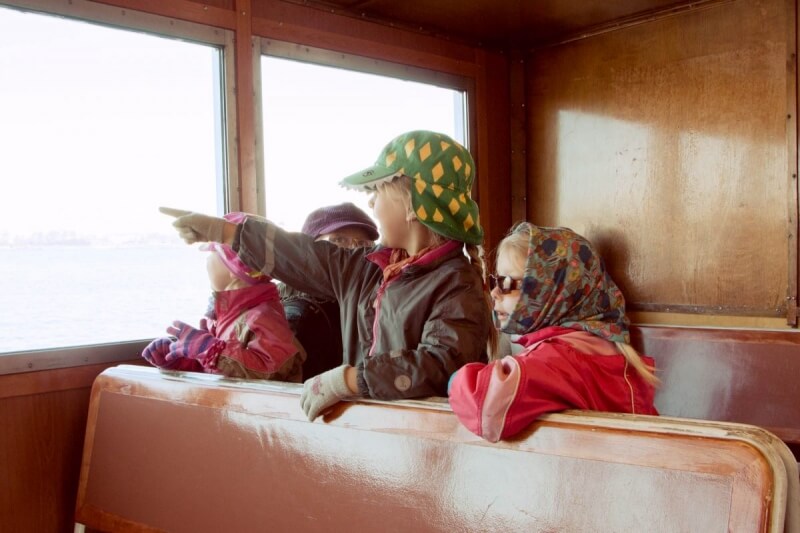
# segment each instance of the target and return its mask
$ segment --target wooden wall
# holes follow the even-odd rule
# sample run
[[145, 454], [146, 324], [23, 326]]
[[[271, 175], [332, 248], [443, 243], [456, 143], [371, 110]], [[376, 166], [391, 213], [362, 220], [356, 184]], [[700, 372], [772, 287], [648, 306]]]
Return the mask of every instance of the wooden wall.
[[527, 217], [539, 225], [569, 226], [597, 244], [634, 310], [763, 316], [793, 315], [786, 298], [796, 294], [796, 160], [794, 3], [783, 0], [734, 0], [537, 50], [527, 58]]
[[98, 374], [113, 364], [100, 364], [80, 367], [0, 376], [0, 474], [0, 531], [27, 533], [73, 531], [75, 505], [91, 385]]

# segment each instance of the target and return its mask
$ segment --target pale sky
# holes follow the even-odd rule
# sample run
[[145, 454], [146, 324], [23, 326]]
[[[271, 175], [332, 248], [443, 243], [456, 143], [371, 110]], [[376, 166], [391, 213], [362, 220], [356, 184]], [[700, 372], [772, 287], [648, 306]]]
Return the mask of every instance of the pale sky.
[[[416, 129], [429, 129], [455, 136], [455, 112], [461, 110], [461, 93], [424, 84], [270, 57], [262, 57], [262, 94], [264, 113], [266, 203], [268, 216], [290, 230], [299, 230], [307, 213], [319, 206], [351, 201], [369, 213], [366, 194], [342, 189], [337, 183], [343, 178], [373, 164], [386, 143], [403, 132]], [[297, 195], [298, 188], [308, 200], [303, 203], [285, 202]]]
[[[0, 175], [4, 187], [0, 200], [0, 234], [25, 235], [37, 232], [60, 231], [95, 234], [171, 233], [170, 221], [156, 211], [159, 204], [215, 214], [216, 196], [213, 66], [219, 52], [213, 47], [47, 16], [0, 8]], [[455, 112], [461, 112], [460, 93], [417, 83], [271, 58], [262, 58], [266, 195], [268, 217], [290, 230], [298, 230], [307, 213], [319, 206], [351, 201], [368, 211], [365, 194], [345, 191], [338, 186], [339, 179], [373, 163], [386, 141], [410, 129], [431, 129], [455, 136]]]
[[0, 231], [19, 233], [54, 230], [101, 233], [172, 230], [157, 211], [158, 204], [175, 204], [193, 209], [214, 210], [215, 187], [211, 70], [214, 48], [57, 18], [0, 8], [0, 167], [4, 193], [0, 197]]

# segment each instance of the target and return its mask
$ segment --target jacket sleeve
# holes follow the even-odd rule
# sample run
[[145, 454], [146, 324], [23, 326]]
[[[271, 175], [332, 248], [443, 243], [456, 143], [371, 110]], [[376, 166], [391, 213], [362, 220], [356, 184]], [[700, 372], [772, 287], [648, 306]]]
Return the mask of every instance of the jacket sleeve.
[[293, 335], [283, 314], [282, 308], [277, 301], [248, 311], [245, 316], [246, 329], [240, 340], [234, 336], [225, 340], [225, 345], [214, 364], [217, 368], [224, 369], [242, 368], [243, 376], [231, 375], [228, 377], [241, 377], [262, 376], [277, 372], [287, 360], [299, 352], [293, 341]]
[[[386, 400], [432, 396], [445, 396], [450, 375], [466, 363], [484, 360], [490, 325], [480, 285], [472, 283], [465, 284], [452, 283], [439, 297], [424, 325], [420, 342], [414, 349], [401, 348], [385, 353], [375, 353], [357, 366], [359, 393], [372, 398]], [[395, 327], [403, 327], [402, 321]]]
[[553, 345], [545, 343], [526, 355], [505, 357], [501, 360], [485, 364], [470, 364], [460, 369], [453, 378], [449, 401], [452, 409], [462, 423], [472, 432], [492, 442], [512, 436], [526, 428], [541, 415], [573, 408], [588, 408], [575, 380], [580, 379], [578, 370], [571, 366], [569, 359], [563, 357]]
[[326, 242], [316, 242], [310, 237], [304, 234], [287, 232], [263, 218], [249, 215], [243, 223], [239, 225], [233, 247], [245, 264], [281, 281], [294, 289], [322, 299], [337, 299], [348, 279], [357, 278], [359, 269], [363, 269], [365, 249], [345, 249]]

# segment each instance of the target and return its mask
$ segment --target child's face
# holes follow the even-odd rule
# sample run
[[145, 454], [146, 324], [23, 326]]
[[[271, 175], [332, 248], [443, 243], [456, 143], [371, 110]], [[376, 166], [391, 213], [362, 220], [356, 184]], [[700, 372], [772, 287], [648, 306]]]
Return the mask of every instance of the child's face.
[[[514, 289], [504, 294], [500, 286], [496, 286], [491, 292], [494, 304], [494, 310], [500, 323], [500, 329], [504, 328], [507, 324], [510, 316], [515, 309], [520, 298], [520, 289]], [[497, 275], [502, 276], [509, 277], [513, 280], [521, 281], [524, 276], [524, 258], [519, 256], [512, 248], [499, 251], [497, 259]]]
[[386, 189], [382, 188], [373, 193], [369, 201], [369, 205], [373, 210], [375, 217], [378, 221], [381, 237], [381, 244], [391, 248], [404, 248], [409, 231], [409, 226], [407, 218], [406, 208], [401, 200], [388, 193]]
[[222, 291], [226, 289], [233, 279], [233, 275], [216, 252], [213, 251], [209, 253], [207, 260], [207, 269], [211, 287], [215, 291]]

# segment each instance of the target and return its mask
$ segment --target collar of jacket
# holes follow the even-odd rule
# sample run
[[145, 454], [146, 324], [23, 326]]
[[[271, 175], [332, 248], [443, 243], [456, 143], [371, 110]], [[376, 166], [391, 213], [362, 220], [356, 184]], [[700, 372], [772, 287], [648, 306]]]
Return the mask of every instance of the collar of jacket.
[[[448, 240], [448, 241], [410, 262], [403, 267], [402, 272], [412, 273], [421, 270], [429, 270], [434, 268], [446, 259], [462, 253], [463, 242], [454, 240]], [[390, 265], [390, 258], [394, 249], [390, 248], [382, 247], [371, 253], [366, 256], [367, 259], [375, 264], [383, 270]]]
[[571, 333], [575, 333], [576, 329], [557, 326], [551, 326], [520, 336], [515, 342], [527, 347], [538, 342], [551, 338]]

